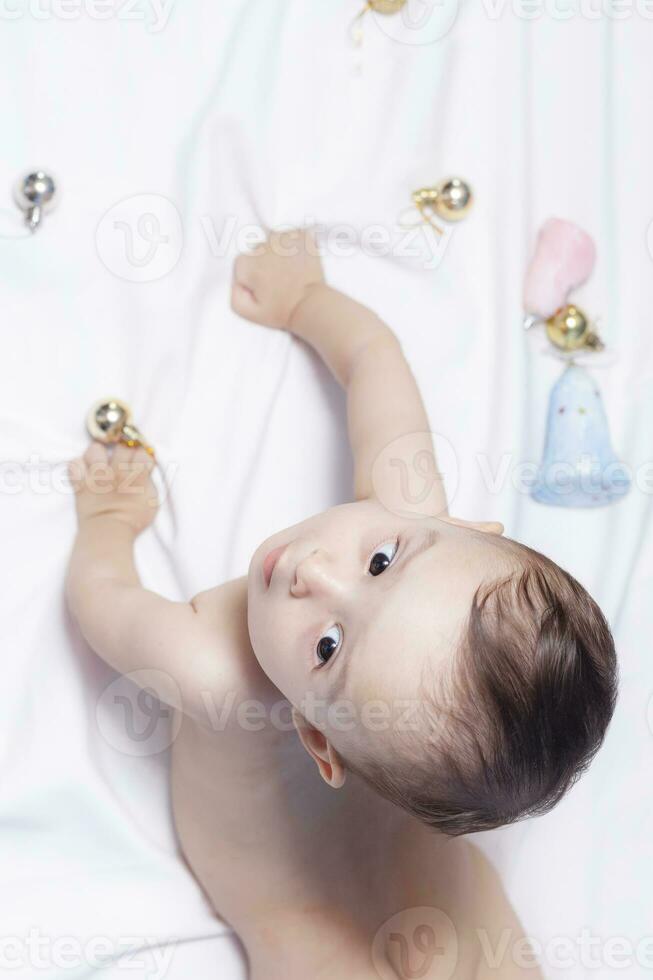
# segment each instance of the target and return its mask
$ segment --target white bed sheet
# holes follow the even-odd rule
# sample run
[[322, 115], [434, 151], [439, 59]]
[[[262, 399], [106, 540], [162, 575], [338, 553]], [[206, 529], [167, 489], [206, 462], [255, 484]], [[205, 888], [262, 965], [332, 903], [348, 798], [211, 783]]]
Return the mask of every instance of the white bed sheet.
[[[506, 5], [451, 4], [452, 29], [436, 43], [414, 44], [420, 33], [367, 15], [360, 50], [346, 38], [359, 0], [234, 0], [173, 6], [163, 28], [117, 13], [105, 20], [20, 17], [0, 25], [0, 82], [13, 97], [0, 101], [1, 160], [0, 243], [0, 436], [3, 460], [28, 466], [4, 480], [2, 612], [5, 680], [0, 690], [0, 923], [14, 977], [92, 977], [89, 940], [103, 937], [117, 977], [124, 943], [156, 950], [130, 976], [245, 976], [236, 940], [214, 917], [179, 857], [169, 816], [165, 752], [137, 758], [120, 751], [126, 714], [102, 694], [115, 677], [86, 647], [64, 612], [62, 580], [75, 525], [72, 500], [61, 486], [61, 462], [84, 448], [83, 414], [94, 399], [111, 392], [128, 400], [172, 479], [155, 531], [138, 541], [138, 561], [146, 584], [172, 597], [186, 596], [245, 570], [250, 553], [263, 536], [347, 497], [350, 477], [342, 399], [314, 357], [286, 337], [241, 323], [228, 310], [228, 284], [236, 240], [218, 255], [210, 233], [258, 222], [394, 227], [413, 189], [453, 172], [472, 182], [477, 197], [473, 213], [449, 238], [440, 267], [426, 270], [415, 257], [327, 256], [330, 280], [376, 308], [396, 328], [420, 382], [433, 426], [456, 446], [459, 473], [452, 507], [459, 516], [501, 519], [509, 533], [550, 554], [595, 592], [616, 628], [622, 671], [622, 698], [606, 744], [588, 775], [552, 815], [483, 838], [530, 933], [541, 943], [560, 936], [578, 949], [563, 967], [550, 949], [544, 958], [548, 977], [613, 976], [605, 941], [621, 937], [633, 948], [621, 976], [643, 976], [642, 942], [653, 933], [649, 700], [653, 688], [648, 639], [653, 634], [651, 493], [636, 487], [624, 503], [584, 514], [543, 508], [515, 490], [509, 478], [489, 493], [481, 453], [492, 468], [539, 458], [548, 390], [561, 368], [520, 332], [522, 279], [537, 227], [551, 213], [574, 220], [595, 235], [599, 256], [597, 271], [580, 295], [620, 357], [598, 376], [619, 451], [645, 478], [653, 434], [652, 263], [646, 232], [653, 213], [653, 138], [644, 121], [651, 84], [653, 24], [634, 9], [628, 18], [524, 19]], [[96, 231], [103, 216], [123, 198], [159, 195], [132, 208], [160, 217], [164, 265], [178, 240], [165, 199], [179, 212], [184, 236], [180, 259], [165, 277], [144, 283]], [[34, 238], [22, 239], [8, 194], [12, 179], [34, 163], [54, 168], [61, 180], [61, 204]], [[601, 939], [596, 969], [583, 962], [582, 930]], [[54, 939], [72, 941], [65, 967]], [[28, 936], [44, 939], [38, 966]], [[151, 957], [172, 953], [162, 967]]]

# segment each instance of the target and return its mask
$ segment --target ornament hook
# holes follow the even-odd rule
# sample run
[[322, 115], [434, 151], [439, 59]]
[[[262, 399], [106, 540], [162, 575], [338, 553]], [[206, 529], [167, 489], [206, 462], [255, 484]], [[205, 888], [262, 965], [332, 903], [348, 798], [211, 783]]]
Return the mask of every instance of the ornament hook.
[[411, 194], [413, 203], [421, 215], [424, 222], [430, 224], [439, 236], [444, 235], [444, 230], [435, 219], [436, 216], [445, 222], [454, 223], [463, 220], [470, 211], [474, 201], [472, 189], [465, 181], [457, 177], [449, 177], [434, 186], [421, 188]]

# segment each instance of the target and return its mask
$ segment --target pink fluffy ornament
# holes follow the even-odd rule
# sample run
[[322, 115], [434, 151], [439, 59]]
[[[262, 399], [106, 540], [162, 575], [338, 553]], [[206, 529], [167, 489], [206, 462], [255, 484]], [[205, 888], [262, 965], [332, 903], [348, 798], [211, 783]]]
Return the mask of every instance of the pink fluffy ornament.
[[604, 348], [583, 310], [568, 301], [571, 291], [584, 283], [593, 271], [596, 254], [594, 243], [588, 234], [571, 222], [551, 217], [542, 227], [538, 236], [535, 252], [527, 271], [524, 289], [524, 306], [527, 314], [525, 325], [527, 329], [538, 323], [544, 323], [548, 339], [557, 350], [569, 354], [583, 349], [596, 351]]
[[628, 468], [618, 460], [612, 447], [607, 418], [598, 386], [587, 371], [576, 362], [586, 356], [591, 357], [604, 346], [581, 309], [569, 302], [570, 293], [588, 279], [594, 269], [595, 249], [593, 241], [584, 231], [568, 221], [549, 219], [538, 234], [535, 252], [527, 272], [524, 290], [524, 304], [527, 315], [526, 327], [542, 322], [557, 356], [567, 362], [567, 367], [551, 391], [542, 460], [531, 493], [532, 499], [547, 505], [584, 508], [602, 506], [622, 498], [628, 493], [631, 483]]
[[567, 303], [570, 292], [585, 282], [593, 271], [596, 254], [594, 243], [588, 234], [571, 222], [552, 217], [542, 227], [538, 235], [535, 252], [528, 269], [524, 289], [524, 306], [527, 312], [543, 320], [548, 319]]

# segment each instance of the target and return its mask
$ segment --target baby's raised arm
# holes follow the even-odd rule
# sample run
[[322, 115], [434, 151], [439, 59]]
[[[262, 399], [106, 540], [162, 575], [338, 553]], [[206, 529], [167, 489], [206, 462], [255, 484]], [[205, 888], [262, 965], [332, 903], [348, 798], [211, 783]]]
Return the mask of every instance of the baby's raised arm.
[[130, 675], [136, 684], [152, 689], [161, 700], [190, 715], [205, 718], [204, 694], [235, 689], [240, 652], [250, 648], [246, 628], [246, 581], [241, 578], [195, 597], [191, 602], [173, 602], [143, 587], [134, 562], [134, 547], [137, 536], [151, 524], [158, 510], [157, 490], [151, 480], [152, 461], [143, 450], [119, 445], [110, 453], [98, 443], [92, 443], [82, 458], [71, 462], [70, 471], [75, 493], [78, 529], [67, 573], [66, 590], [68, 605], [88, 643], [104, 660], [121, 673]]
[[[315, 242], [309, 232], [298, 231], [272, 235], [254, 254], [240, 256], [235, 264], [232, 305], [236, 313], [256, 323], [288, 330], [312, 346], [347, 392], [349, 436], [354, 460], [354, 491], [356, 499], [375, 497], [391, 511], [445, 516], [447, 508], [443, 484], [437, 471], [429, 423], [416, 383], [395, 335], [372, 311], [326, 285]], [[406, 493], [406, 479], [417, 467], [423, 484], [417, 502]]]

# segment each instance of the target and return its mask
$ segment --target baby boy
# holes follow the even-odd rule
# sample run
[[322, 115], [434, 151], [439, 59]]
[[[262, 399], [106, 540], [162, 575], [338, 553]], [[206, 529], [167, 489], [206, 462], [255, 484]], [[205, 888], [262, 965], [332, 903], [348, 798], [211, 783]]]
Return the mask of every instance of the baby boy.
[[[182, 850], [217, 912], [232, 924], [244, 943], [252, 978], [377, 978], [380, 958], [392, 976], [451, 977], [463, 978], [537, 976], [514, 957], [497, 970], [480, 938], [520, 929], [494, 877], [476, 850], [454, 838], [548, 811], [589, 764], [602, 741], [614, 706], [617, 674], [613, 641], [602, 613], [581, 585], [545, 556], [504, 537], [501, 526], [451, 518], [439, 478], [417, 511], [405, 498], [399, 472], [420, 454], [434, 458], [429, 425], [419, 393], [395, 335], [371, 312], [328, 286], [310, 233], [271, 235], [266, 245], [236, 261], [232, 294], [235, 313], [258, 324], [291, 332], [315, 350], [347, 393], [349, 442], [354, 458], [354, 500], [280, 532], [256, 549], [247, 576], [218, 586], [186, 602], [171, 602], [143, 588], [133, 563], [133, 541], [152, 523], [156, 512], [151, 460], [142, 450], [93, 444], [71, 467], [79, 524], [67, 580], [69, 606], [90, 646], [118, 672], [139, 674], [182, 719], [172, 758], [173, 807]], [[425, 972], [403, 972], [408, 954], [397, 940], [415, 908], [439, 915], [433, 959]], [[233, 720], [217, 732], [207, 713], [207, 696], [216, 703], [257, 701], [264, 708], [262, 724], [244, 727]], [[395, 924], [387, 942], [377, 940], [389, 920]], [[278, 705], [286, 705], [289, 724], [279, 724]]]

